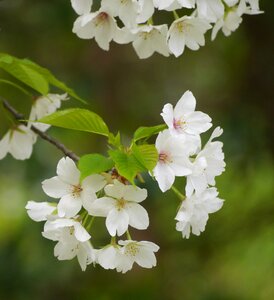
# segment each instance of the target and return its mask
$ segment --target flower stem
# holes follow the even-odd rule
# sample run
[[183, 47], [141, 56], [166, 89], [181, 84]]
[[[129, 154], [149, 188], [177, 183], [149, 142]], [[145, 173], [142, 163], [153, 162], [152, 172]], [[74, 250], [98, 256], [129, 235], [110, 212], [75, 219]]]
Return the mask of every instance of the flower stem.
[[89, 231], [90, 230], [95, 219], [95, 217], [93, 216], [87, 226], [87, 231]]
[[127, 230], [126, 235], [127, 235], [127, 239], [130, 240], [132, 240], [131, 236], [129, 232], [129, 230]]
[[174, 17], [176, 20], [180, 18], [177, 12], [175, 11], [177, 10], [173, 10], [173, 13]]
[[181, 201], [185, 200], [186, 196], [185, 198], [185, 194], [184, 196], [175, 186], [172, 186], [171, 188], [173, 191], [178, 197]]
[[115, 246], [116, 244], [117, 246], [116, 240], [116, 236], [112, 237], [111, 236], [111, 240], [110, 244]]

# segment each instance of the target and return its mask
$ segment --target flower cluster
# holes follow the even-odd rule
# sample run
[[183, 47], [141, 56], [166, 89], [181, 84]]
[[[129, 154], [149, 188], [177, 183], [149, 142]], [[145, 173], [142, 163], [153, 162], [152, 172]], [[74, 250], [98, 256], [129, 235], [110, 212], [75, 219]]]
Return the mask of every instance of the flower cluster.
[[[97, 11], [92, 9], [94, 5], [92, 0], [71, 0], [72, 6], [79, 16], [76, 20], [73, 27], [73, 32], [79, 37], [83, 39], [90, 39], [94, 38], [100, 47], [105, 50], [109, 50], [109, 45], [111, 41], [121, 44], [133, 43], [132, 44], [139, 58], [144, 59], [150, 57], [155, 51], [165, 56], [172, 54], [177, 57], [184, 53], [185, 46], [192, 50], [196, 50], [205, 45], [205, 33], [212, 28], [211, 39], [214, 40], [220, 29], [227, 36], [237, 29], [242, 21], [243, 14], [257, 14], [262, 12], [259, 9], [259, 0], [122, 0], [104, 0], [100, 1], [100, 7]], [[158, 24], [158, 11], [173, 12], [174, 18], [172, 24]]]
[[217, 211], [222, 207], [223, 201], [217, 197], [218, 193], [216, 188], [211, 187], [215, 185], [215, 177], [221, 175], [225, 168], [224, 155], [222, 149], [223, 145], [221, 141], [212, 141], [223, 133], [218, 126], [213, 132], [207, 143], [202, 148], [200, 134], [205, 132], [212, 126], [210, 117], [204, 113], [195, 110], [196, 104], [196, 100], [191, 92], [187, 91], [178, 102], [175, 107], [170, 104], [165, 105], [161, 114], [168, 128], [159, 134], [156, 140], [156, 147], [159, 155], [158, 162], [153, 171], [154, 176], [157, 181], [162, 192], [164, 192], [172, 188], [176, 176], [181, 177], [186, 176], [186, 185], [185, 194], [187, 198], [183, 201], [176, 218], [178, 222], [176, 227], [178, 231], [182, 231], [183, 237], [189, 237], [191, 230], [193, 234], [198, 235], [204, 230], [208, 218], [208, 214]]
[[37, 139], [37, 135], [31, 130], [31, 126], [35, 126], [39, 131], [45, 132], [50, 126], [50, 125], [38, 123], [37, 122], [33, 125], [35, 121], [39, 120], [43, 117], [51, 114], [61, 107], [61, 102], [67, 100], [68, 100], [67, 94], [57, 95], [59, 94], [47, 94], [49, 95], [39, 97], [35, 99], [33, 104], [31, 110], [28, 123], [26, 124], [13, 125], [11, 129], [6, 133], [0, 142], [0, 159], [3, 159], [9, 152], [15, 159], [22, 160], [29, 159], [32, 153], [33, 147]]
[[[146, 241], [135, 241], [131, 239], [129, 232], [129, 226], [141, 230], [147, 229], [149, 222], [149, 218], [146, 210], [139, 204], [147, 198], [147, 190], [128, 184], [123, 183], [114, 176], [108, 175], [103, 176], [99, 174], [91, 175], [82, 180], [80, 172], [74, 162], [68, 157], [61, 159], [57, 166], [57, 176], [51, 178], [42, 182], [42, 186], [44, 191], [48, 196], [60, 199], [57, 205], [53, 203], [29, 201], [26, 207], [29, 215], [34, 221], [46, 221], [42, 235], [46, 238], [57, 242], [54, 249], [54, 255], [60, 260], [70, 260], [77, 256], [81, 269], [85, 270], [87, 265], [97, 263], [106, 269], [115, 269], [119, 272], [125, 273], [132, 268], [134, 262], [145, 268], [150, 268], [156, 265], [156, 259], [154, 253], [158, 251], [159, 247], [154, 243]], [[104, 217], [107, 230], [111, 238], [110, 244], [100, 249], [94, 249], [90, 241], [91, 237], [89, 232], [95, 217]], [[127, 239], [116, 242], [116, 236], [121, 237], [126, 233]]]
[[[91, 263], [100, 265], [106, 269], [115, 269], [119, 272], [125, 273], [130, 270], [135, 262], [140, 266], [146, 268], [151, 268], [156, 265], [155, 253], [160, 249], [157, 245], [148, 241], [134, 241], [129, 232], [130, 227], [140, 230], [146, 230], [149, 225], [149, 217], [147, 211], [141, 204], [147, 197], [147, 189], [136, 186], [137, 180], [131, 183], [114, 169], [108, 169], [99, 174], [83, 175], [81, 164], [77, 166], [71, 158], [65, 157], [60, 160], [57, 166], [57, 175], [42, 182], [42, 187], [47, 196], [58, 199], [58, 203], [29, 201], [26, 207], [29, 217], [38, 222], [46, 220], [42, 234], [46, 238], [57, 242], [54, 249], [54, 255], [60, 260], [70, 260], [77, 256], [80, 265], [83, 271]], [[191, 232], [196, 235], [205, 230], [209, 214], [218, 211], [222, 206], [224, 200], [218, 199], [218, 193], [215, 187], [215, 177], [221, 174], [225, 169], [224, 155], [222, 149], [223, 143], [214, 140], [222, 134], [222, 130], [218, 126], [213, 132], [207, 143], [202, 147], [201, 134], [209, 130], [212, 126], [210, 117], [206, 114], [195, 110], [196, 100], [191, 92], [186, 91], [174, 108], [170, 103], [165, 105], [161, 114], [166, 124], [162, 124], [155, 143], [155, 163], [150, 175], [157, 180], [159, 187], [162, 192], [172, 189], [179, 197], [182, 202], [178, 212], [175, 218], [177, 222], [176, 229], [182, 232], [183, 237], [189, 238]], [[100, 248], [94, 248], [94, 243], [92, 239], [93, 223], [96, 217], [104, 217], [106, 229], [110, 237], [110, 243]], [[186, 177], [186, 183], [185, 196], [175, 188], [174, 183], [176, 177]]]

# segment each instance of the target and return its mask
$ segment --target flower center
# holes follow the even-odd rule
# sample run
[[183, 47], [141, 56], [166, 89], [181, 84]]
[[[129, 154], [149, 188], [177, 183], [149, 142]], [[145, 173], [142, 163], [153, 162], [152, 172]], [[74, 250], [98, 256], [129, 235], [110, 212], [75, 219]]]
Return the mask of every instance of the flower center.
[[172, 162], [172, 161], [168, 153], [164, 152], [160, 152], [162, 153], [159, 153], [159, 157], [158, 158], [159, 162], [164, 163], [168, 163]]
[[116, 207], [119, 211], [123, 209], [124, 209], [125, 206], [127, 202], [125, 199], [121, 198], [122, 199], [117, 199], [116, 203]]
[[184, 120], [180, 119], [176, 120], [177, 119], [173, 119], [173, 127], [176, 129], [184, 129], [186, 126], [186, 122]]
[[191, 26], [191, 25], [184, 22], [180, 22], [176, 24], [177, 30], [181, 33], [186, 33], [189, 29]]
[[131, 243], [127, 245], [126, 248], [125, 254], [128, 256], [135, 257], [140, 251], [139, 247], [134, 243]]
[[83, 190], [83, 189], [80, 184], [76, 185], [73, 185], [72, 190], [72, 195], [75, 197], [79, 197], [81, 193]]
[[102, 13], [99, 13], [95, 20], [95, 26], [97, 27], [101, 25], [108, 19], [108, 14], [104, 12], [100, 12]]

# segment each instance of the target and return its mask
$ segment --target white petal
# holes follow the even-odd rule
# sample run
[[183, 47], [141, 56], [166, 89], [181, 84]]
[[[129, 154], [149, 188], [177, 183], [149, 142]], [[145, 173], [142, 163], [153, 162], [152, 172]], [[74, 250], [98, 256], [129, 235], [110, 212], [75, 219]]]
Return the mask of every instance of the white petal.
[[83, 242], [84, 242], [88, 241], [91, 237], [90, 235], [86, 230], [79, 222], [75, 222], [74, 228], [75, 230], [75, 237], [78, 241]]
[[142, 267], [145, 268], [151, 268], [155, 266], [156, 266], [156, 259], [155, 254], [151, 251], [147, 249], [141, 248], [139, 253], [137, 255], [135, 259], [136, 263]]
[[191, 91], [186, 91], [177, 103], [174, 110], [175, 117], [181, 117], [183, 114], [193, 112], [195, 111], [196, 104], [196, 100]]
[[66, 158], [62, 158], [58, 163], [57, 168], [57, 174], [61, 180], [69, 184], [74, 185], [78, 185], [80, 181], [80, 172], [77, 168], [74, 162], [71, 158], [67, 157], [64, 157]]
[[106, 182], [105, 178], [103, 176], [96, 174], [95, 174], [87, 177], [83, 180], [82, 185], [83, 190], [90, 190], [91, 192], [95, 192], [95, 193], [99, 191], [105, 186]]
[[124, 234], [127, 231], [129, 223], [129, 217], [125, 210], [121, 209], [122, 210], [117, 210], [116, 208], [112, 210], [111, 210], [106, 219], [106, 226], [111, 236], [115, 236], [117, 231], [117, 235], [120, 236]]
[[162, 192], [166, 192], [169, 188], [170, 189], [173, 184], [175, 180], [175, 176], [173, 171], [172, 170], [168, 165], [160, 163], [158, 163], [155, 168], [154, 167], [153, 173], [157, 181]]
[[97, 199], [90, 205], [89, 206], [89, 214], [95, 216], [106, 217], [109, 213], [115, 206], [117, 201], [112, 198], [108, 197], [103, 197], [98, 199]]
[[58, 215], [61, 217], [66, 217], [70, 218], [76, 216], [76, 214], [80, 211], [82, 206], [82, 202], [81, 199], [72, 195], [68, 194], [68, 195], [63, 196], [60, 200], [57, 206], [58, 210]]
[[117, 267], [117, 263], [118, 263], [117, 257], [119, 250], [119, 248], [111, 245], [108, 246], [98, 251], [98, 263], [105, 269], [114, 269]]
[[105, 187], [105, 193], [109, 196], [117, 199], [121, 199], [124, 195], [124, 190], [125, 192], [126, 185], [125, 185], [117, 180], [114, 180], [114, 184], [110, 184]]
[[45, 221], [47, 220], [47, 216], [52, 214], [56, 209], [56, 204], [45, 202], [40, 202], [28, 201], [27, 205], [25, 207], [30, 218], [36, 222]]
[[0, 159], [2, 159], [6, 156], [9, 151], [9, 147], [10, 135], [10, 131], [8, 131], [5, 136], [4, 136], [0, 142]]
[[129, 225], [137, 229], [142, 230], [147, 229], [149, 225], [149, 217], [147, 211], [140, 205], [136, 203], [128, 203], [126, 206], [126, 210], [128, 214], [129, 218]]
[[147, 197], [147, 191], [144, 187], [143, 189], [132, 185], [126, 185], [124, 189], [124, 193], [122, 197], [126, 200], [128, 201], [139, 202], [137, 203], [144, 201]]
[[49, 179], [43, 181], [42, 184], [43, 191], [49, 196], [53, 198], [60, 198], [70, 193], [72, 187], [71, 186], [71, 185], [64, 182], [59, 179], [60, 178], [56, 176]]
[[93, 0], [71, 0], [71, 4], [73, 8], [78, 15], [82, 15], [90, 12], [92, 4], [93, 4]]

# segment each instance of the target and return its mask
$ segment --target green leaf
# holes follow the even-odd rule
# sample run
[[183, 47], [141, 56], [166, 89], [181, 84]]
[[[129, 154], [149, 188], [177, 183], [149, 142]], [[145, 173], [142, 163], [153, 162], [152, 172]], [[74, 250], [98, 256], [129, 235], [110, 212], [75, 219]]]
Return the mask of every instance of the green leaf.
[[50, 71], [27, 59], [19, 59], [10, 55], [4, 53], [0, 53], [0, 68], [1, 68], [25, 84], [41, 94], [46, 95], [49, 90], [49, 85], [56, 87], [63, 91], [67, 93], [72, 97], [84, 103], [87, 103], [83, 99], [78, 96], [74, 91], [65, 84], [56, 78]]
[[19, 85], [15, 83], [8, 80], [2, 79], [0, 79], [0, 84], [4, 84], [12, 86], [16, 88], [28, 96], [32, 97], [30, 96], [32, 96], [31, 93], [30, 93]]
[[102, 135], [107, 136], [109, 135], [109, 131], [107, 126], [101, 117], [93, 112], [85, 109], [73, 108], [75, 109], [70, 109], [58, 111], [37, 121], [40, 123], [44, 123], [59, 127], [76, 130], [94, 133]]
[[144, 138], [148, 138], [153, 135], [157, 134], [161, 131], [162, 131], [167, 128], [166, 124], [162, 124], [160, 125], [149, 127], [140, 127], [135, 131], [134, 136], [134, 140], [135, 142], [139, 140]]
[[67, 93], [72, 97], [84, 103], [86, 103], [86, 101], [81, 98], [76, 94], [74, 90], [70, 88], [64, 83], [57, 79], [48, 69], [44, 68], [33, 62], [27, 59], [23, 59], [22, 62], [23, 63], [39, 73], [39, 74], [43, 75], [46, 80], [47, 80], [49, 84], [58, 88]]
[[138, 145], [134, 144], [132, 147], [132, 150], [135, 157], [144, 168], [145, 170], [152, 171], [156, 165], [158, 160], [158, 153], [156, 148], [154, 145], [146, 144], [142, 145]]
[[110, 133], [109, 136], [109, 141], [108, 139], [109, 144], [110, 144], [118, 148], [122, 147], [121, 146], [121, 141], [120, 132], [118, 132], [116, 136], [114, 134]]
[[143, 170], [143, 168], [133, 154], [134, 153], [127, 153], [120, 150], [110, 150], [109, 153], [110, 157], [112, 158], [115, 163], [115, 167], [120, 175], [124, 177], [134, 184], [134, 180], [137, 174]]
[[0, 68], [1, 68], [13, 76], [17, 79], [38, 92], [41, 94], [45, 95], [48, 93], [49, 89], [49, 85], [47, 81], [44, 77], [44, 76], [40, 74], [27, 65], [20, 63], [20, 60], [17, 59], [7, 55], [0, 54]]
[[102, 155], [98, 154], [89, 154], [81, 157], [78, 163], [78, 167], [81, 172], [81, 178], [83, 179], [92, 174], [96, 174], [104, 172], [109, 170], [113, 168], [114, 164], [113, 160]]

